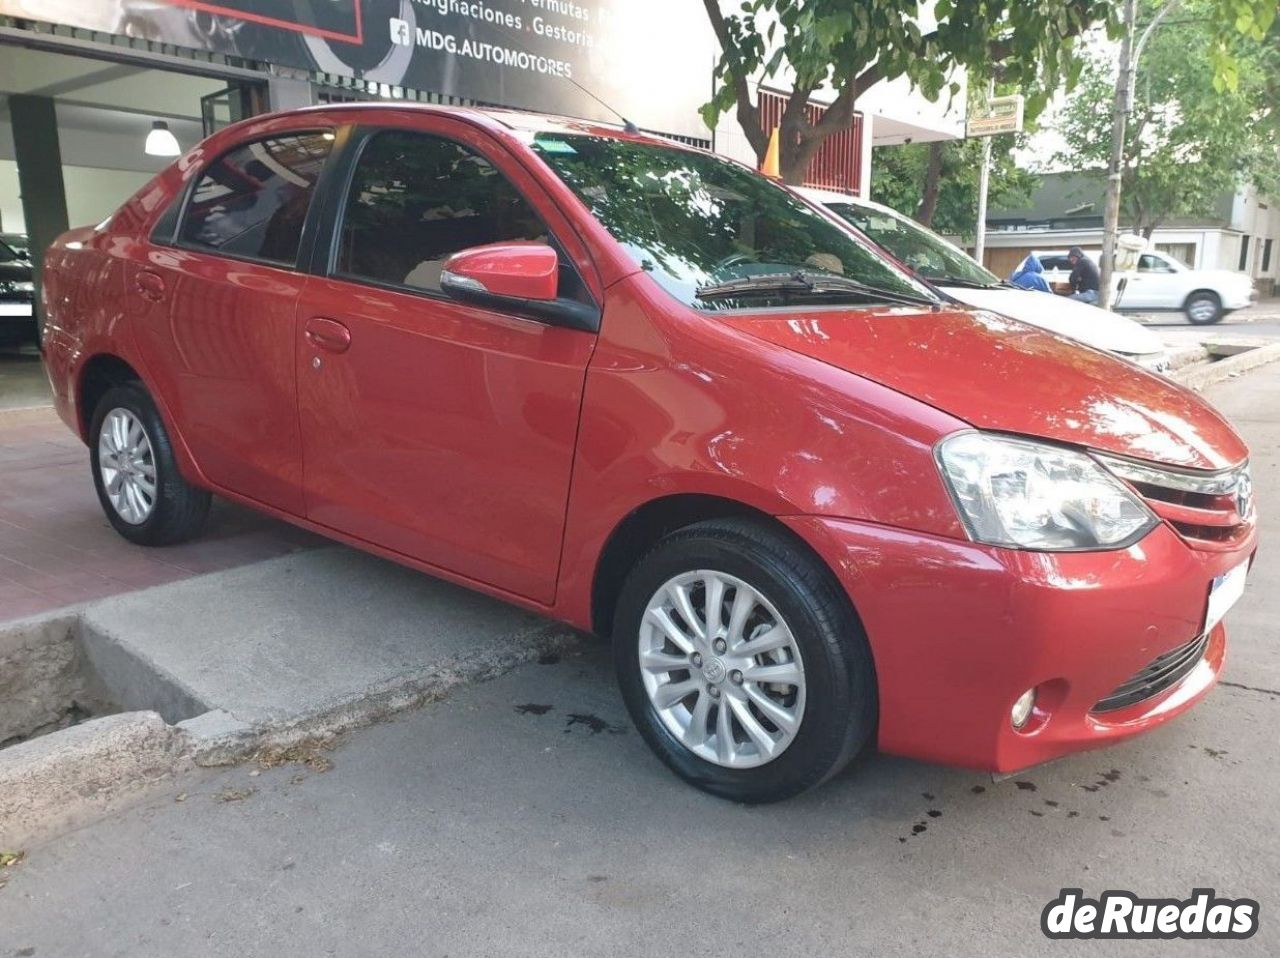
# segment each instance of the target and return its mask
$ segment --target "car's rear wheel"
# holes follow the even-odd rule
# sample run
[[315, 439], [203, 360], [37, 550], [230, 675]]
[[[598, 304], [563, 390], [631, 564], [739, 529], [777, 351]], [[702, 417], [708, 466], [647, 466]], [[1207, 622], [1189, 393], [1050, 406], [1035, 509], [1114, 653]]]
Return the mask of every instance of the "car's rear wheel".
[[169, 545], [188, 540], [200, 532], [209, 509], [211, 494], [188, 483], [180, 474], [173, 453], [171, 442], [154, 402], [140, 384], [128, 383], [112, 387], [99, 402], [92, 419], [90, 438], [91, 465], [95, 487], [106, 516], [118, 533], [133, 543], [152, 546]]
[[1211, 291], [1198, 291], [1191, 294], [1187, 299], [1184, 305], [1184, 312], [1190, 322], [1197, 325], [1206, 325], [1218, 322], [1224, 315], [1220, 297]]
[[865, 636], [845, 594], [828, 569], [795, 537], [752, 520], [716, 520], [687, 527], [666, 537], [635, 566], [623, 588], [614, 620], [615, 664], [627, 708], [646, 742], [673, 771], [694, 785], [724, 798], [751, 803], [782, 800], [815, 786], [837, 773], [870, 740], [877, 712], [874, 669]]

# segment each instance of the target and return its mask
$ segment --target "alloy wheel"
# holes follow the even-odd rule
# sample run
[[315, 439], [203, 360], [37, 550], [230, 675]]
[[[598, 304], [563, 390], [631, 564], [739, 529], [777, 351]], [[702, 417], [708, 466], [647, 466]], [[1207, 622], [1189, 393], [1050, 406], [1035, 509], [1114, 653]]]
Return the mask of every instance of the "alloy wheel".
[[642, 681], [652, 707], [668, 731], [698, 757], [723, 767], [741, 769], [756, 767], [776, 759], [794, 740], [802, 721], [805, 703], [805, 675], [798, 645], [788, 625], [771, 602], [747, 582], [719, 571], [699, 570], [672, 577], [656, 591], [648, 603], [641, 623], [638, 652]]
[[156, 470], [154, 454], [150, 440], [140, 420], [128, 409], [118, 407], [109, 411], [102, 422], [98, 442], [98, 462], [103, 488], [110, 503], [121, 519], [132, 525], [142, 525], [154, 511], [156, 499]]

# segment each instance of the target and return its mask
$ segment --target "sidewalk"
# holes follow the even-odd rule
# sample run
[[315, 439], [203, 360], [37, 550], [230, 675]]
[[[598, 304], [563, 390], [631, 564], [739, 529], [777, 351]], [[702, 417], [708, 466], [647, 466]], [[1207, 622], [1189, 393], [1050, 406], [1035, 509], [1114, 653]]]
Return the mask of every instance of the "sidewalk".
[[323, 539], [215, 498], [206, 532], [195, 542], [161, 549], [146, 549], [129, 544], [113, 531], [103, 514], [90, 479], [88, 451], [47, 406], [0, 411], [0, 621], [21, 618], [57, 608], [250, 563], [323, 544]]
[[[130, 811], [26, 851], [26, 860], [0, 874], [0, 953], [21, 955], [244, 956], [387, 955], [667, 955], [682, 948], [704, 954], [868, 954], [916, 958], [989, 953], [1056, 956], [1087, 951], [1040, 935], [1039, 913], [1061, 888], [1126, 889], [1148, 898], [1186, 898], [1196, 886], [1262, 901], [1264, 917], [1255, 938], [1230, 943], [1233, 957], [1280, 954], [1280, 925], [1266, 917], [1280, 879], [1280, 844], [1271, 797], [1280, 787], [1280, 667], [1274, 623], [1280, 620], [1280, 564], [1271, 545], [1280, 534], [1280, 366], [1271, 366], [1207, 392], [1252, 444], [1265, 543], [1243, 601], [1230, 615], [1231, 647], [1225, 680], [1205, 702], [1167, 727], [1116, 748], [1074, 756], [996, 784], [980, 774], [873, 756], [816, 792], [779, 805], [746, 809], [714, 799], [678, 782], [649, 754], [627, 721], [604, 648], [525, 668], [350, 736], [323, 763], [197, 771]], [[1164, 958], [1168, 942], [1117, 943], [1115, 953]], [[380, 622], [375, 601], [360, 628], [376, 634]]]

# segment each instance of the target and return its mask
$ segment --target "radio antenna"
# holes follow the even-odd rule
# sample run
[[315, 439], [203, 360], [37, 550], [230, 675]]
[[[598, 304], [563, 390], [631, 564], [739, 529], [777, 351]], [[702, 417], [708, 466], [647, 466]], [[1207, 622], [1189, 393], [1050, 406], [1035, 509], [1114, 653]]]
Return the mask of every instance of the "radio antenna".
[[[582, 93], [598, 103], [622, 121], [624, 130], [627, 134], [637, 135], [642, 132], [637, 125], [603, 99], [577, 81], [571, 76], [565, 76], [566, 80]], [[514, 37], [508, 37], [509, 41], [531, 57], [539, 56], [531, 51]]]

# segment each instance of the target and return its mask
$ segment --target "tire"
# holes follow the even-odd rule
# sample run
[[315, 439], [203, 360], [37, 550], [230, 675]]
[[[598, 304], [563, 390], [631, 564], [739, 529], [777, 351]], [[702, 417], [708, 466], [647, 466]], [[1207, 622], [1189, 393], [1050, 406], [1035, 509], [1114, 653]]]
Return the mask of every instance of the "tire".
[[[90, 430], [91, 471], [100, 503], [111, 525], [124, 538], [138, 545], [163, 546], [188, 541], [201, 531], [210, 506], [211, 494], [188, 483], [180, 474], [172, 450], [172, 444], [153, 400], [140, 383], [132, 382], [112, 387], [102, 398], [94, 412]], [[126, 462], [114, 450], [120, 447], [118, 428], [127, 425], [126, 445], [145, 451]], [[127, 495], [120, 500], [122, 486], [131, 483], [141, 498]], [[134, 424], [141, 432], [146, 445], [134, 441]], [[149, 499], [149, 509], [136, 507]], [[107, 488], [110, 475], [115, 495]], [[145, 491], [148, 485], [152, 491], [149, 497]]]
[[1221, 299], [1216, 293], [1206, 290], [1200, 290], [1190, 294], [1184, 304], [1184, 312], [1188, 320], [1194, 325], [1209, 325], [1219, 322], [1224, 316]]
[[[852, 605], [832, 573], [796, 537], [753, 520], [731, 519], [698, 523], [668, 535], [636, 563], [623, 586], [615, 614], [613, 638], [616, 671], [625, 703], [640, 734], [662, 761], [684, 780], [714, 795], [742, 803], [765, 803], [791, 798], [832, 778], [872, 739], [877, 715], [876, 679], [869, 645]], [[714, 635], [695, 636], [676, 610], [674, 589], [685, 589], [697, 626], [706, 633], [707, 593], [723, 588], [719, 635], [736, 645], [714, 646]], [[740, 645], [732, 634], [738, 594], [759, 600], [738, 632], [747, 642]], [[799, 681], [753, 682], [745, 677], [761, 667]], [[762, 647], [789, 634], [790, 645], [755, 656], [744, 649]], [[676, 644], [662, 621], [671, 623], [702, 658]], [[722, 737], [720, 719], [727, 706], [731, 733]], [[754, 721], [755, 737], [738, 716], [745, 710]], [[667, 705], [687, 684], [693, 688], [687, 697]]]

